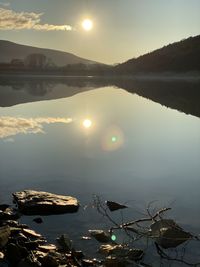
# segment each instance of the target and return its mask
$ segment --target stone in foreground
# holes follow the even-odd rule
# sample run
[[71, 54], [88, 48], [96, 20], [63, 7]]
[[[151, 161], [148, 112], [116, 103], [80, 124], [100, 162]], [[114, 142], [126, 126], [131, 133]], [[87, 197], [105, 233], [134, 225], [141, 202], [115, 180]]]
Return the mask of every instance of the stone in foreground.
[[21, 213], [28, 215], [46, 215], [57, 214], [68, 213], [77, 212], [79, 207], [79, 204], [77, 199], [73, 197], [69, 196], [59, 195], [46, 192], [29, 190], [25, 190], [23, 191], [14, 193], [13, 195], [14, 199], [16, 202]]

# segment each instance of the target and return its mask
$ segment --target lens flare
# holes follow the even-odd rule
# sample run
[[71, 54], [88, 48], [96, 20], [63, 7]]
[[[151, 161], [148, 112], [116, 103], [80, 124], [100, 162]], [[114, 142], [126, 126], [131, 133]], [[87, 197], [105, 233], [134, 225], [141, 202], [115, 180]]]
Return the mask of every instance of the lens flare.
[[119, 149], [124, 143], [124, 136], [122, 130], [117, 126], [113, 126], [109, 128], [108, 128], [103, 136], [102, 141], [102, 149], [106, 151], [113, 151]]
[[112, 241], [116, 241], [117, 238], [116, 235], [112, 234], [114, 235], [111, 235], [111, 239]]
[[117, 137], [116, 136], [112, 136], [111, 140], [113, 141], [111, 142], [116, 142], [117, 141]]

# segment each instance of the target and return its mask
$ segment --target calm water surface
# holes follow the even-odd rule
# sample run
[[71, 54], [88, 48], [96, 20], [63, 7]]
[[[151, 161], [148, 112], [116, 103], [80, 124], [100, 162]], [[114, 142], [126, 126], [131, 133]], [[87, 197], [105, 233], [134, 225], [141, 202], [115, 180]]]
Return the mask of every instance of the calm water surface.
[[[80, 93], [71, 97], [54, 100], [41, 101], [0, 108], [0, 202], [11, 202], [11, 194], [16, 191], [27, 189], [43, 190], [77, 197], [83, 206], [92, 202], [92, 195], [97, 194], [106, 199], [127, 203], [130, 207], [129, 212], [124, 215], [132, 218], [141, 217], [139, 212], [143, 212], [148, 202], [156, 200], [156, 207], [169, 206], [173, 208], [170, 215], [185, 228], [199, 233], [200, 209], [199, 200], [200, 176], [200, 119], [166, 107], [141, 97], [113, 87], [104, 87]], [[82, 209], [76, 214], [44, 217], [44, 223], [38, 227], [32, 221], [32, 217], [25, 217], [21, 219], [44, 234], [52, 241], [60, 234], [65, 232], [78, 242], [80, 235], [85, 235], [88, 228], [97, 228], [102, 223], [106, 225], [105, 221], [98, 216], [95, 210]], [[85, 128], [82, 123], [87, 117], [92, 123], [91, 128]]]

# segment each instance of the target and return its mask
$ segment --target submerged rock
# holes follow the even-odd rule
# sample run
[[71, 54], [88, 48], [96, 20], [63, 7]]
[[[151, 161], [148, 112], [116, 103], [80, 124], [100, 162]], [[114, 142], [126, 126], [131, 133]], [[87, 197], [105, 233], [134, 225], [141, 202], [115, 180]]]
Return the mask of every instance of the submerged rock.
[[102, 254], [107, 256], [112, 255], [113, 255], [118, 258], [126, 258], [129, 260], [137, 261], [141, 259], [142, 258], [144, 254], [143, 250], [135, 248], [131, 248], [131, 249], [127, 247], [120, 245], [109, 244], [105, 245], [101, 245], [99, 251]]
[[181, 244], [189, 240], [192, 236], [190, 233], [186, 232], [177, 224], [172, 220], [168, 219], [162, 219], [160, 220], [155, 222], [151, 225], [151, 229], [150, 233], [152, 238], [156, 239], [156, 243], [161, 246], [161, 247], [166, 249], [169, 248], [176, 247]]
[[43, 221], [41, 217], [36, 217], [38, 218], [35, 218], [32, 220], [38, 224], [44, 223], [43, 222]]
[[102, 230], [89, 230], [90, 235], [96, 239], [98, 241], [102, 243], [106, 243], [110, 241], [110, 235], [106, 232]]
[[25, 190], [23, 191], [14, 193], [13, 195], [14, 199], [16, 202], [20, 211], [24, 214], [29, 215], [43, 215], [58, 214], [71, 212], [75, 212], [78, 210], [79, 206], [78, 200], [75, 198], [70, 196], [66, 196], [54, 194], [47, 192], [29, 190]]

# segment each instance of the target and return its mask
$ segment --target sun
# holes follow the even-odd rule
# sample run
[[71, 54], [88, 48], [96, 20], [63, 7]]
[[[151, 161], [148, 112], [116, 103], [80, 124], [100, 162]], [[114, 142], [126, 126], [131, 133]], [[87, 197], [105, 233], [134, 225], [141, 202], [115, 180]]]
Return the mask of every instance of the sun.
[[85, 119], [84, 121], [83, 119], [82, 125], [83, 123], [83, 127], [87, 129], [91, 127], [92, 125], [92, 121], [89, 119]]
[[82, 23], [82, 26], [85, 31], [89, 31], [93, 28], [93, 24], [92, 20], [88, 19], [84, 19]]

